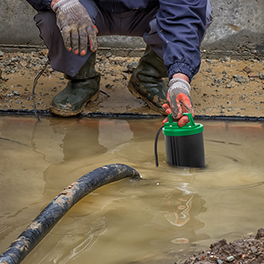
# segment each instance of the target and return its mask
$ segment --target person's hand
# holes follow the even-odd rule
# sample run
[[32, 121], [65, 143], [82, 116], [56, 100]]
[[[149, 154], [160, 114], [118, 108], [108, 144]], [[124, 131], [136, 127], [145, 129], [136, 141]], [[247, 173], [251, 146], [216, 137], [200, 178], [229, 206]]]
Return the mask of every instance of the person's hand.
[[53, 11], [56, 13], [57, 25], [61, 32], [66, 49], [73, 52], [75, 55], [80, 53], [83, 57], [87, 52], [88, 40], [90, 45], [90, 50], [93, 52], [97, 50], [97, 35], [98, 31], [92, 22], [90, 17], [86, 10], [81, 3], [77, 0], [61, 0], [52, 6]]
[[[193, 118], [194, 116], [194, 111], [192, 107], [191, 97], [190, 96], [190, 92], [191, 88], [188, 82], [184, 80], [177, 78], [173, 78], [169, 83], [169, 88], [167, 94], [167, 99], [169, 103], [170, 104], [166, 103], [162, 106], [167, 114], [172, 114], [172, 117], [178, 121], [179, 128], [183, 126], [189, 122], [189, 120], [187, 116], [183, 116], [183, 113], [192, 113]], [[168, 117], [167, 117], [163, 120], [163, 124], [168, 121]]]

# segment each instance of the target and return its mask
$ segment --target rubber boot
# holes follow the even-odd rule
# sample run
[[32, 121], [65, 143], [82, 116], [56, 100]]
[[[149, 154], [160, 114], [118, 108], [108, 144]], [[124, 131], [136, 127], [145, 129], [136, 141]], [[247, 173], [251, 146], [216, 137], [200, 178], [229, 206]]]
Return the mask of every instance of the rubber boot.
[[163, 61], [153, 50], [148, 44], [144, 54], [141, 58], [137, 67], [133, 72], [128, 85], [129, 90], [136, 98], [140, 98], [145, 101], [150, 108], [163, 114], [166, 114], [162, 106], [167, 100], [167, 92], [168, 88], [162, 78], [168, 77], [167, 73], [166, 68]]
[[73, 116], [79, 114], [84, 108], [87, 102], [96, 100], [99, 94], [100, 90], [99, 91], [100, 74], [95, 69], [96, 53], [92, 53], [88, 59], [76, 75], [72, 77], [65, 75], [65, 78], [69, 80], [67, 86], [59, 93], [53, 98], [51, 105], [51, 111], [55, 114], [62, 116]]

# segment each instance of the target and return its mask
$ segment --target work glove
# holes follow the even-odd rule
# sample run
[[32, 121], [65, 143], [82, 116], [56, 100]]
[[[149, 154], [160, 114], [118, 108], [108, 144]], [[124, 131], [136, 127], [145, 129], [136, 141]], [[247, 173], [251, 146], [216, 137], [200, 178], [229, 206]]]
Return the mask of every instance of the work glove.
[[73, 51], [74, 55], [80, 53], [83, 57], [87, 51], [88, 40], [90, 45], [90, 50], [93, 52], [97, 50], [97, 35], [98, 31], [92, 22], [90, 17], [83, 5], [77, 0], [61, 0], [55, 4], [52, 9], [56, 14], [57, 21], [57, 25], [61, 32], [66, 50]]
[[[192, 107], [191, 97], [190, 96], [190, 92], [191, 88], [188, 82], [184, 80], [177, 78], [175, 78], [170, 80], [169, 84], [169, 88], [167, 94], [167, 99], [169, 103], [170, 104], [166, 103], [162, 106], [167, 114], [172, 114], [173, 119], [176, 119], [178, 123], [179, 127], [181, 127], [185, 125], [189, 122], [188, 116], [182, 114], [185, 113], [192, 113], [193, 118], [194, 116], [194, 111]], [[167, 117], [163, 120], [163, 124], [168, 121], [168, 117]]]

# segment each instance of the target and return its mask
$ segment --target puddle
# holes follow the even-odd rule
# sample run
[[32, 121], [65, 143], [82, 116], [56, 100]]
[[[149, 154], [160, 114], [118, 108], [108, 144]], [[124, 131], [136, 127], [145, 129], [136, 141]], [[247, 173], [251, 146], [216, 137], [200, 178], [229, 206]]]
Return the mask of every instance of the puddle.
[[157, 132], [161, 125], [161, 120], [76, 119], [46, 118], [42, 117], [40, 123], [33, 117], [5, 117], [0, 118], [0, 182], [1, 186], [0, 199], [0, 251], [4, 252], [9, 245], [62, 189], [90, 171], [106, 164], [123, 163], [136, 169], [142, 176], [141, 181], [127, 179], [108, 185], [94, 191], [74, 206], [35, 249], [29, 254], [23, 262], [28, 264], [39, 263], [88, 263], [100, 264], [106, 262], [110, 264], [139, 263], [181, 263], [194, 252], [204, 249], [219, 239], [225, 238], [229, 241], [254, 233], [263, 226], [264, 166], [263, 160], [264, 138], [264, 129], [261, 123], [224, 122], [202, 121], [205, 127], [204, 136], [206, 169], [175, 168], [168, 165], [166, 161], [164, 137], [160, 135], [158, 143], [159, 168], [155, 166], [154, 151], [154, 140]]

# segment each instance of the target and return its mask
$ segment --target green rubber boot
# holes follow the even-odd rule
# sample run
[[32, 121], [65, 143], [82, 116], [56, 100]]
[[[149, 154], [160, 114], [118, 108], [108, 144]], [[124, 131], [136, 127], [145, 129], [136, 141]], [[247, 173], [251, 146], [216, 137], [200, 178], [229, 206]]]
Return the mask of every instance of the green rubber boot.
[[163, 114], [165, 114], [165, 112], [161, 105], [167, 102], [167, 92], [168, 88], [162, 78], [168, 77], [167, 73], [166, 68], [162, 59], [158, 57], [158, 56], [148, 44], [144, 54], [141, 58], [137, 67], [133, 72], [128, 85], [129, 90], [136, 98], [140, 98], [145, 101], [150, 108]]
[[95, 64], [96, 54], [92, 53], [88, 59], [76, 75], [72, 77], [65, 75], [65, 78], [69, 80], [67, 86], [59, 93], [53, 98], [51, 105], [51, 109], [52, 113], [62, 116], [73, 116], [79, 114], [84, 108], [87, 102], [96, 100], [99, 94], [100, 90], [99, 91], [100, 74], [95, 69]]

